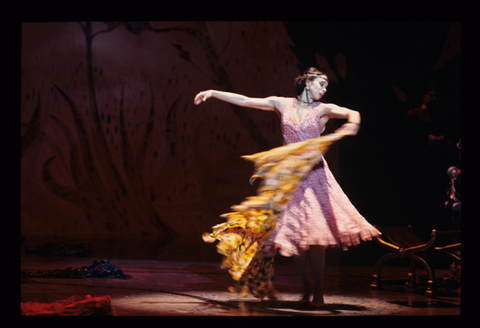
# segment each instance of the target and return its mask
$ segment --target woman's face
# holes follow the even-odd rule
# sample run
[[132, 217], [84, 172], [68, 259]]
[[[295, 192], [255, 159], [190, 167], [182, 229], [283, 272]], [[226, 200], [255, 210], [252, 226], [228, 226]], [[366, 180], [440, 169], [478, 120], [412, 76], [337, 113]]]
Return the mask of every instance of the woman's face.
[[328, 82], [325, 77], [321, 76], [320, 76], [318, 77], [317, 77], [312, 80], [307, 80], [306, 82], [306, 86], [309, 86], [309, 93], [312, 100], [316, 101], [321, 99], [326, 92], [326, 90], [328, 86]]

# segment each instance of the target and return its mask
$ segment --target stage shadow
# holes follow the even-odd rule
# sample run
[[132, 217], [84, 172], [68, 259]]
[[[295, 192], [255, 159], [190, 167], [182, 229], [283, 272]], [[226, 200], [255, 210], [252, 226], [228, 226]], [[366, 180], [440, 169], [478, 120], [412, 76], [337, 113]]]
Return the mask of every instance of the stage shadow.
[[326, 304], [322, 307], [313, 307], [309, 304], [301, 304], [297, 301], [282, 301], [278, 300], [258, 301], [240, 301], [236, 300], [234, 301], [228, 301], [229, 304], [237, 307], [245, 311], [257, 311], [282, 314], [288, 314], [297, 315], [301, 314], [306, 315], [333, 314], [339, 314], [346, 311], [355, 312], [369, 311], [368, 307], [350, 304], [334, 303]]

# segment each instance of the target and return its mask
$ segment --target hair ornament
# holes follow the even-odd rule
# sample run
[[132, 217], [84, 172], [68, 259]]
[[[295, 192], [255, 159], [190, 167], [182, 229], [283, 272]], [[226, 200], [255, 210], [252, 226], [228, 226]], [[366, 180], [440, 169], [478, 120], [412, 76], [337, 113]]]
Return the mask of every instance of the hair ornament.
[[320, 77], [324, 79], [328, 82], [329, 81], [328, 77], [324, 74], [312, 73], [307, 73], [305, 74], [304, 75], [304, 76], [309, 77]]

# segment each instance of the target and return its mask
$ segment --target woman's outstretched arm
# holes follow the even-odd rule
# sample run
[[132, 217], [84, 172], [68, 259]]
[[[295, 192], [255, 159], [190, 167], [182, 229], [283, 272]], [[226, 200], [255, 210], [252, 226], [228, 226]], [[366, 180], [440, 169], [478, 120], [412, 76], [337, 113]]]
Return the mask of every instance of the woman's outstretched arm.
[[285, 98], [281, 97], [272, 96], [264, 98], [255, 98], [249, 97], [239, 94], [234, 93], [215, 90], [206, 90], [208, 91], [203, 91], [197, 94], [194, 100], [194, 104], [197, 105], [205, 101], [210, 98], [214, 98], [237, 106], [253, 108], [266, 111], [274, 111], [280, 115], [283, 110]]

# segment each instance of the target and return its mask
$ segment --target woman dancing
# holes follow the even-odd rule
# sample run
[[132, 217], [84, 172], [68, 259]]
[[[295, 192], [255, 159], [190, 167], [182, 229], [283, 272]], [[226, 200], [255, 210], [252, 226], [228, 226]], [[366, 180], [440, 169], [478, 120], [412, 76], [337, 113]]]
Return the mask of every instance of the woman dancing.
[[[323, 279], [325, 264], [325, 247], [346, 247], [360, 244], [360, 239], [369, 240], [379, 235], [378, 231], [363, 218], [352, 204], [337, 182], [323, 157], [298, 187], [293, 197], [279, 218], [272, 236], [269, 241], [273, 255], [278, 251], [282, 256], [294, 257], [304, 284], [304, 292], [301, 304], [308, 304], [313, 293], [312, 307], [324, 307], [323, 286]], [[347, 122], [336, 131], [356, 136], [360, 126], [361, 118], [359, 112], [333, 104], [320, 102], [329, 84], [327, 75], [312, 67], [295, 79], [297, 98], [291, 98], [274, 96], [263, 98], [253, 98], [238, 94], [214, 90], [203, 91], [197, 94], [193, 103], [197, 105], [212, 97], [238, 106], [276, 112], [280, 116], [284, 144], [291, 144], [319, 137], [324, 130], [329, 119], [347, 119]], [[312, 289], [309, 277], [309, 263], [313, 272], [314, 284]]]

